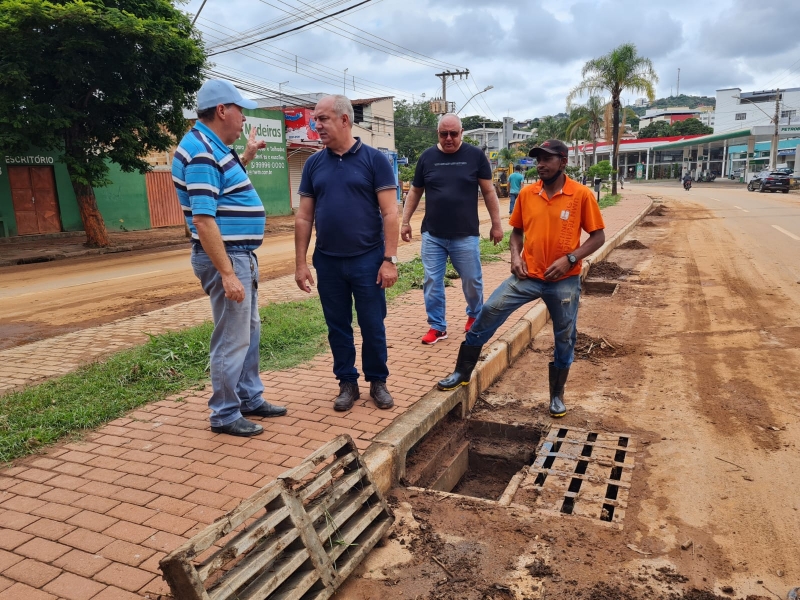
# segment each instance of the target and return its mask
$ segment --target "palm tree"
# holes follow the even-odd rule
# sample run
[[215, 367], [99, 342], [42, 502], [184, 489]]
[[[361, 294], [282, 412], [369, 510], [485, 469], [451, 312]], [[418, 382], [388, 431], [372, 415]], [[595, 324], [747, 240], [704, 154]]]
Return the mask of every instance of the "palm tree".
[[650, 59], [639, 56], [634, 44], [626, 43], [614, 49], [607, 55], [588, 61], [582, 69], [583, 80], [567, 95], [567, 105], [571, 104], [573, 99], [584, 94], [595, 95], [605, 92], [610, 93], [613, 114], [612, 179], [612, 194], [617, 194], [617, 179], [620, 115], [620, 97], [623, 90], [646, 95], [651, 101], [655, 100], [654, 84], [658, 82], [658, 77]]
[[[599, 96], [590, 96], [586, 104], [571, 110], [570, 115], [572, 119], [567, 131], [567, 136], [572, 137], [575, 128], [586, 128], [593, 145], [593, 154], [592, 165], [597, 164], [596, 153], [597, 140], [599, 133], [603, 127], [606, 102], [605, 99]], [[580, 111], [574, 115], [578, 118], [572, 118], [574, 109]], [[584, 146], [584, 157], [586, 152]], [[570, 110], [569, 104], [567, 109]]]
[[546, 116], [541, 119], [537, 129], [537, 142], [540, 143], [548, 139], [558, 139], [562, 140], [566, 138], [566, 128], [569, 123], [569, 120], [565, 118], [558, 118], [554, 116]]
[[508, 166], [514, 162], [518, 158], [520, 158], [520, 153], [513, 149], [509, 148], [504, 148], [499, 150], [498, 155], [498, 159], [502, 166]]

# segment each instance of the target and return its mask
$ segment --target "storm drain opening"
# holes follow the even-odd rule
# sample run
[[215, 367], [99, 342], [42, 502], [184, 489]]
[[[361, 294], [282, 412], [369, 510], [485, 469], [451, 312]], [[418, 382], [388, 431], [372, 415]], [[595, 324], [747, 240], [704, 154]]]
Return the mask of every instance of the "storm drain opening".
[[584, 280], [582, 287], [582, 294], [595, 295], [612, 296], [617, 292], [619, 284], [617, 282], [598, 280]]
[[406, 472], [403, 483], [410, 486], [509, 504], [514, 492], [536, 457], [535, 452], [541, 438], [541, 428], [470, 419], [463, 420], [450, 415], [441, 420], [406, 456]]
[[536, 452], [536, 459], [529, 469], [527, 477], [521, 482], [514, 502], [523, 503], [540, 512], [584, 517], [621, 529], [627, 501], [636, 451], [635, 441], [629, 434], [593, 432], [575, 428], [551, 428]]

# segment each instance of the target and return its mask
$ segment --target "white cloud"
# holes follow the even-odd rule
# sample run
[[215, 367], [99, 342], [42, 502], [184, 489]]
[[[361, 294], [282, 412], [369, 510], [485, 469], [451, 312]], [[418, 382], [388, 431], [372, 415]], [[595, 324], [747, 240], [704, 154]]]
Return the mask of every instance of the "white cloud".
[[[384, 95], [441, 95], [441, 81], [433, 75], [445, 66], [468, 68], [472, 75], [469, 82], [449, 83], [447, 97], [460, 107], [475, 91], [491, 84], [495, 88], [472, 101], [464, 113], [523, 118], [563, 112], [566, 94], [580, 81], [582, 64], [624, 42], [636, 43], [640, 54], [652, 60], [659, 75], [658, 96], [666, 96], [676, 87], [677, 69], [681, 69], [681, 92], [713, 96], [718, 87], [740, 86], [746, 91], [771, 86], [800, 87], [800, 39], [795, 32], [800, 16], [800, 3], [786, 3], [775, 7], [755, 6], [743, 0], [706, 0], [698, 13], [696, 1], [676, 0], [660, 7], [634, 0], [564, 0], [556, 6], [539, 0], [524, 0], [502, 5], [484, 0], [463, 0], [455, 5], [449, 0], [374, 0], [363, 9], [344, 14], [340, 19], [382, 39], [371, 38], [358, 30], [351, 35], [376, 47], [371, 48], [316, 26], [268, 43], [284, 50], [282, 54], [267, 46], [254, 46], [245, 54], [229, 53], [213, 57], [219, 71], [234, 68], [272, 86], [288, 80], [284, 88], [288, 93], [307, 91], [341, 92], [347, 68], [349, 96], [360, 97]], [[227, 27], [239, 33], [271, 20], [282, 19], [310, 10], [310, 4], [229, 0], [225, 3], [207, 2], [198, 24], [209, 38]], [[390, 55], [385, 51], [416, 56], [417, 63]], [[332, 19], [324, 21], [324, 27], [335, 30], [343, 24]], [[185, 10], [197, 11], [202, 0], [191, 0]], [[294, 55], [298, 55], [298, 73], [293, 69]], [[321, 65], [303, 65], [303, 57]], [[274, 66], [279, 55], [285, 69]], [[322, 12], [339, 11], [343, 4]], [[352, 91], [352, 77], [356, 77], [356, 90]], [[634, 93], [622, 95], [633, 102]]]

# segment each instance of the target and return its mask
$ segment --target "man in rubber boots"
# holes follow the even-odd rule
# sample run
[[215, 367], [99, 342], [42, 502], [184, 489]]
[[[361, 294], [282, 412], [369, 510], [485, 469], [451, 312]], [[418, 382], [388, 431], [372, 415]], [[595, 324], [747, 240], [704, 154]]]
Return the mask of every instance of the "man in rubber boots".
[[[562, 141], [551, 139], [532, 149], [528, 155], [536, 159], [540, 181], [522, 189], [509, 221], [513, 228], [510, 240], [512, 275], [498, 287], [486, 303], [461, 346], [454, 373], [437, 383], [440, 389], [449, 390], [468, 383], [483, 346], [514, 311], [525, 304], [539, 298], [545, 302], [552, 320], [555, 340], [554, 359], [549, 365], [550, 395], [550, 413], [552, 417], [563, 417], [567, 411], [564, 401], [564, 389], [573, 358], [576, 338], [582, 259], [599, 249], [605, 242], [603, 218], [591, 190], [566, 176], [568, 149]], [[581, 245], [581, 229], [589, 233], [589, 238]]]
[[493, 186], [491, 166], [482, 150], [462, 141], [463, 130], [460, 118], [453, 113], [442, 115], [438, 127], [439, 143], [425, 150], [419, 158], [410, 190], [404, 204], [401, 232], [402, 239], [407, 242], [413, 238], [410, 220], [419, 204], [422, 194], [426, 194], [425, 215], [421, 229], [422, 242], [420, 254], [424, 269], [423, 296], [430, 329], [421, 339], [421, 343], [431, 345], [447, 338], [445, 287], [445, 274], [448, 256], [460, 277], [467, 306], [464, 330], [469, 331], [483, 304], [483, 286], [479, 240], [478, 191], [480, 187], [492, 224], [489, 237], [496, 244], [502, 240], [503, 234], [498, 200]]

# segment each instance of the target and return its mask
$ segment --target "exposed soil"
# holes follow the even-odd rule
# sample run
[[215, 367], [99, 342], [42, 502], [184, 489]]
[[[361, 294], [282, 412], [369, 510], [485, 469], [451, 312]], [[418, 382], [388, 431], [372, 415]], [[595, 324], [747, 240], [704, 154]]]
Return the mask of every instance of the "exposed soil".
[[630, 274], [632, 270], [623, 268], [615, 262], [605, 260], [591, 265], [588, 277], [593, 278], [616, 279]]
[[648, 247], [640, 242], [639, 240], [634, 239], [627, 241], [617, 247], [617, 249], [647, 249]]
[[662, 204], [659, 204], [650, 211], [648, 212], [648, 216], [659, 217], [668, 215], [669, 210]]
[[644, 220], [638, 225], [641, 227], [656, 227], [658, 226], [655, 222], [648, 220]]
[[[392, 539], [371, 554], [335, 595], [337, 599], [535, 600], [577, 598], [584, 600], [758, 600], [782, 598], [800, 581], [800, 525], [797, 483], [800, 478], [800, 369], [800, 312], [786, 308], [800, 304], [800, 292], [738, 251], [739, 239], [720, 228], [704, 209], [688, 202], [672, 203], [662, 228], [634, 232], [650, 248], [612, 258], [638, 273], [636, 284], [622, 286], [614, 296], [582, 296], [576, 357], [590, 356], [573, 364], [566, 390], [567, 415], [556, 422], [549, 417], [547, 363], [552, 360], [553, 336], [549, 324], [536, 337], [529, 350], [478, 400], [471, 418], [523, 426], [596, 432], [630, 439], [629, 483], [620, 486], [613, 525], [591, 516], [594, 498], [591, 479], [576, 496], [573, 515], [545, 509], [547, 483], [540, 493], [518, 489], [510, 506], [453, 495], [396, 487], [390, 495], [398, 517]], [[570, 480], [552, 473], [552, 486], [567, 485]]]

